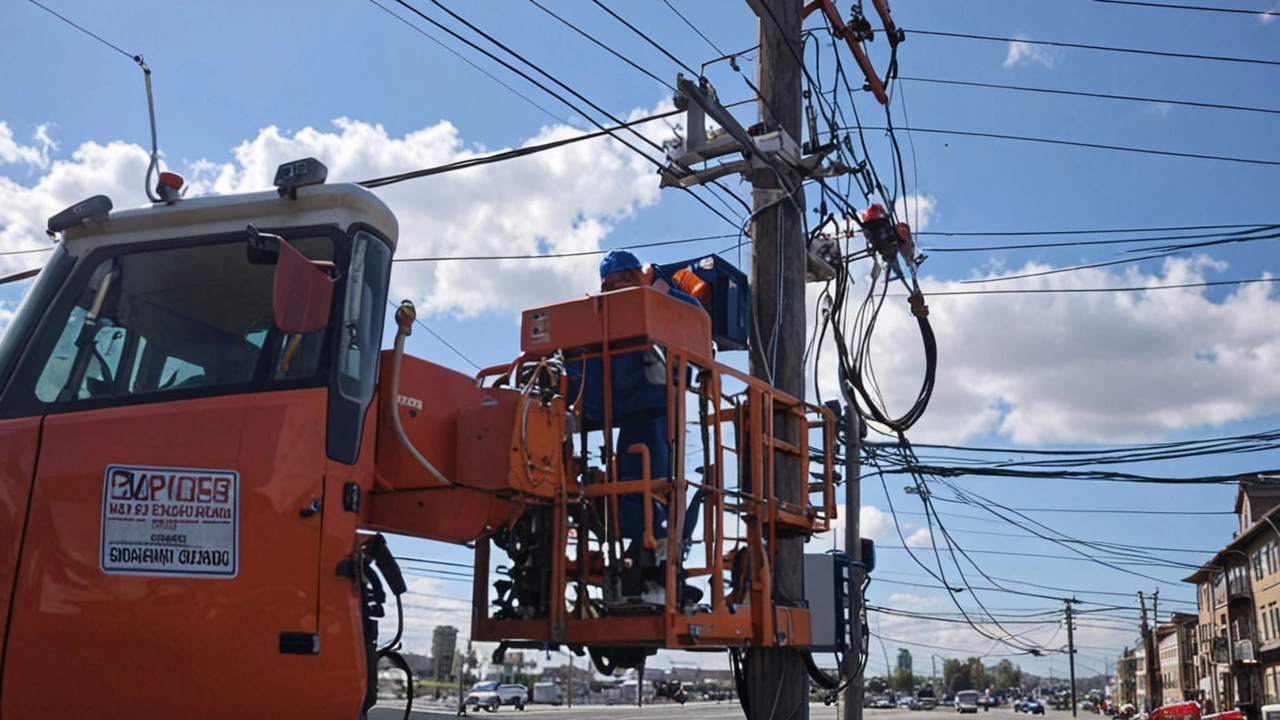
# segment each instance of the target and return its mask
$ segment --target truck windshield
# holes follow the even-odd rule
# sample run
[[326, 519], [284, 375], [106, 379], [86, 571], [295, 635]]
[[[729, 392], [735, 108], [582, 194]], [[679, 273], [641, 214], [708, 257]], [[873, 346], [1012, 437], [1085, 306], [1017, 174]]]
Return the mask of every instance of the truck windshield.
[[[325, 330], [302, 336], [284, 336], [274, 327], [272, 307], [273, 266], [248, 262], [243, 238], [204, 243], [96, 253], [72, 275], [58, 305], [49, 312], [11, 389], [32, 394], [19, 404], [33, 404], [47, 411], [134, 402], [157, 396], [196, 395], [325, 384]], [[306, 257], [332, 261], [336, 250], [332, 238], [321, 236], [290, 240]]]

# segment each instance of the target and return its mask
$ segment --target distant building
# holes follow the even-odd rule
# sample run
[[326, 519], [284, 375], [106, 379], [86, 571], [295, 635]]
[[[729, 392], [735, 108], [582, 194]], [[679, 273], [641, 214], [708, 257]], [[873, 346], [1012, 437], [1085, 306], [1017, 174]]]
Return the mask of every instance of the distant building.
[[1196, 585], [1198, 613], [1195, 636], [1197, 652], [1194, 667], [1197, 681], [1195, 694], [1208, 711], [1217, 712], [1238, 707], [1248, 716], [1256, 717], [1262, 705], [1280, 701], [1280, 475], [1252, 475], [1240, 477], [1235, 506], [1239, 528], [1233, 539], [1183, 582]]
[[1112, 697], [1117, 706], [1128, 703], [1137, 706], [1137, 689], [1136, 684], [1139, 667], [1137, 656], [1134, 650], [1126, 647], [1117, 661], [1114, 685], [1114, 693]]
[[909, 650], [900, 648], [898, 651], [897, 664], [897, 669], [906, 671], [911, 674], [912, 670], [912, 657]]
[[454, 666], [457, 643], [458, 629], [452, 626], [437, 626], [433, 632], [432, 649], [433, 671], [433, 679], [438, 682], [451, 681]]

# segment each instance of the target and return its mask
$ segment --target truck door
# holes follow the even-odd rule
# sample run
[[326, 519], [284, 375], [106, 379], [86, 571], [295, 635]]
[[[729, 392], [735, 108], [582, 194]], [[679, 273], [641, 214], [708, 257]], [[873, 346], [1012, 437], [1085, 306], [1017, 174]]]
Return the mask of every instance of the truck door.
[[[269, 716], [295, 707], [319, 647], [317, 595], [325, 462], [328, 331], [285, 338], [271, 324], [271, 266], [249, 263], [242, 237], [97, 249], [81, 262], [41, 324], [0, 401], [0, 416], [43, 417], [4, 650], [0, 713], [3, 717], [210, 717]], [[313, 259], [333, 259], [333, 237], [295, 238], [295, 245]]]

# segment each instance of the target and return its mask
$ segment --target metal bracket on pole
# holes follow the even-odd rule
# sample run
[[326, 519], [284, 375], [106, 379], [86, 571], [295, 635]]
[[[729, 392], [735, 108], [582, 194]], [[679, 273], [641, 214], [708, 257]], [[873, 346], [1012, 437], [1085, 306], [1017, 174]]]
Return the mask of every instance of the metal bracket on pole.
[[[799, 144], [787, 132], [778, 130], [754, 138], [720, 102], [713, 87], [703, 79], [696, 83], [680, 74], [677, 78], [676, 106], [686, 112], [687, 135], [667, 151], [673, 166], [662, 171], [662, 186], [688, 187], [710, 181], [729, 174], [761, 171], [776, 172], [782, 165], [806, 175], [811, 168], [802, 165]], [[688, 166], [734, 153], [741, 153], [745, 159], [697, 172], [689, 170]], [[719, 125], [720, 129], [708, 134], [706, 130], [707, 117]]]

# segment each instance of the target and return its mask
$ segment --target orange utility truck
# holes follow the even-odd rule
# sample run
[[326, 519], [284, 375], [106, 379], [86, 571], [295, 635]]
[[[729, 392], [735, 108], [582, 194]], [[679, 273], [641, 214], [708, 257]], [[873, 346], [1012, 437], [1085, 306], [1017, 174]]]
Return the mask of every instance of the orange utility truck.
[[[372, 704], [376, 661], [397, 643], [378, 643], [378, 623], [406, 588], [380, 532], [469, 545], [476, 552], [472, 637], [514, 647], [565, 647], [590, 654], [602, 670], [636, 666], [658, 648], [711, 649], [832, 644], [813, 635], [814, 613], [843, 613], [828, 596], [783, 604], [772, 593], [774, 540], [823, 532], [835, 517], [833, 459], [839, 454], [836, 417], [714, 360], [708, 313], [649, 288], [632, 288], [525, 311], [518, 359], [470, 376], [402, 353], [415, 321], [410, 303], [397, 307], [395, 350], [382, 350], [389, 280], [398, 234], [397, 219], [375, 195], [354, 184], [325, 184], [325, 166], [310, 159], [280, 166], [275, 190], [234, 196], [177, 199], [123, 212], [98, 195], [49, 219], [52, 253], [0, 342], [0, 714], [4, 718], [360, 718]], [[614, 448], [615, 370], [629, 352], [655, 358], [660, 391], [664, 375], [670, 462], [651, 468], [646, 445]], [[644, 498], [644, 535], [624, 538], [618, 528], [618, 502], [623, 496]], [[640, 454], [645, 469], [638, 479], [617, 480], [617, 458], [624, 453]], [[806, 481], [798, 495], [775, 492], [775, 476], [785, 465]]]

